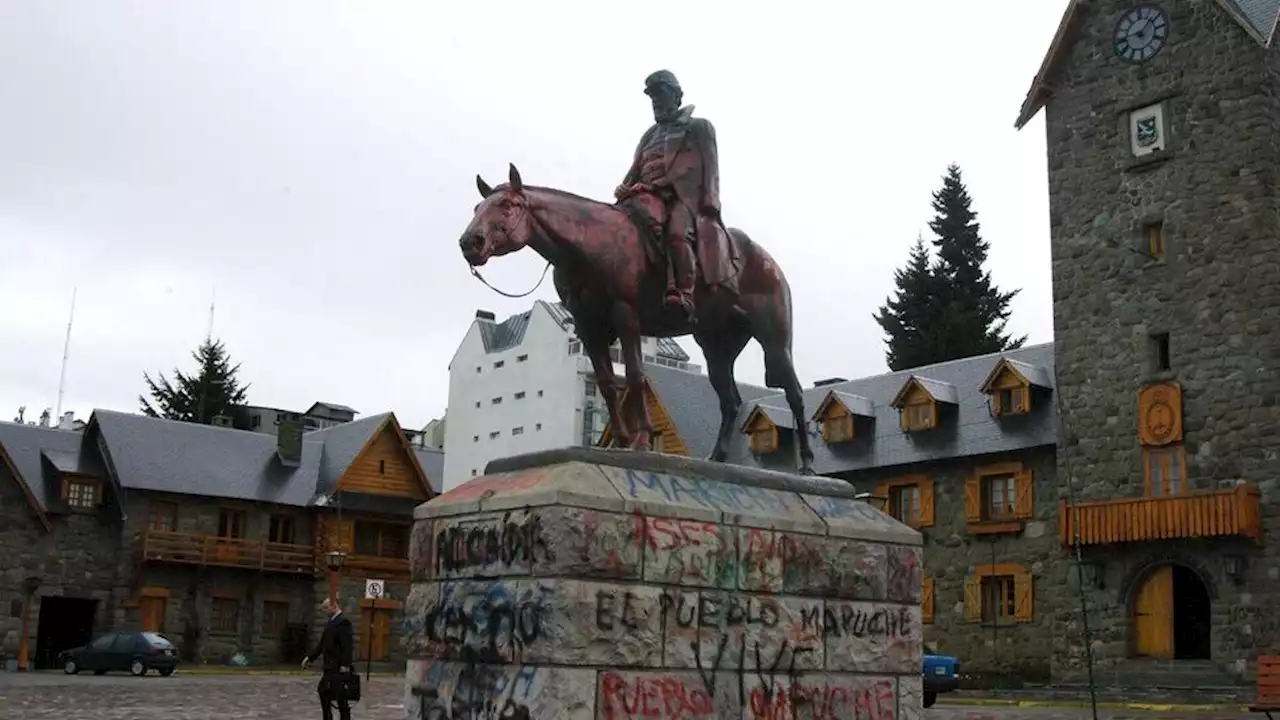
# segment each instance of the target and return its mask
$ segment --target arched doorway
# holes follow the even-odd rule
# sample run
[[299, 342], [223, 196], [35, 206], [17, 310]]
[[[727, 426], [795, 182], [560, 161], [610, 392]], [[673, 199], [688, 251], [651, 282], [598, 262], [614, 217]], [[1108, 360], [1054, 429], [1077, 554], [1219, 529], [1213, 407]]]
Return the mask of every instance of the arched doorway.
[[1211, 605], [1209, 589], [1196, 572], [1184, 566], [1176, 564], [1164, 564], [1149, 570], [1134, 593], [1132, 607], [1135, 651], [1137, 655], [1163, 659], [1211, 659]]

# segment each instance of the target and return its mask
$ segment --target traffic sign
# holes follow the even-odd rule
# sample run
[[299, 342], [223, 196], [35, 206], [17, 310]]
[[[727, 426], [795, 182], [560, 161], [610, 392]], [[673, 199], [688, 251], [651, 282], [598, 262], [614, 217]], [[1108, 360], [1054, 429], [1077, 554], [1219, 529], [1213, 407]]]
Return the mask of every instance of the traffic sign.
[[366, 599], [376, 600], [382, 598], [385, 593], [385, 584], [383, 580], [379, 579], [367, 579], [365, 595]]

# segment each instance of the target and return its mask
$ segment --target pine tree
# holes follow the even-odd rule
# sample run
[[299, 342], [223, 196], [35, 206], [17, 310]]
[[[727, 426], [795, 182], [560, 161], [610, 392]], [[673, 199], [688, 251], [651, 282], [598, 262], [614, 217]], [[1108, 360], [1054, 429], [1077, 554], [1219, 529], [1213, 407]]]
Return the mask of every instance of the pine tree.
[[235, 418], [245, 403], [248, 386], [240, 387], [237, 377], [240, 365], [233, 366], [222, 342], [210, 339], [205, 340], [192, 354], [198, 365], [197, 373], [188, 375], [175, 368], [173, 384], [161, 373], [157, 383], [144, 371], [144, 378], [152, 401], [140, 396], [141, 412], [149, 416], [210, 425], [214, 417], [221, 415]]
[[1015, 349], [1024, 345], [1027, 336], [1012, 340], [1005, 330], [1010, 313], [1009, 304], [1020, 290], [1002, 293], [994, 286], [989, 272], [984, 270], [989, 244], [982, 239], [970, 196], [962, 180], [960, 168], [952, 163], [944, 176], [942, 188], [934, 193], [932, 206], [937, 216], [929, 224], [936, 237], [933, 241], [939, 260], [934, 272], [941, 292], [939, 299], [944, 313], [936, 355], [927, 360], [932, 363]]
[[929, 251], [922, 238], [917, 238], [906, 267], [895, 272], [896, 296], [889, 298], [874, 317], [888, 336], [886, 358], [889, 367], [894, 371], [929, 364], [940, 351], [937, 338], [943, 319], [938, 297], [941, 290], [937, 285], [937, 276], [931, 264]]

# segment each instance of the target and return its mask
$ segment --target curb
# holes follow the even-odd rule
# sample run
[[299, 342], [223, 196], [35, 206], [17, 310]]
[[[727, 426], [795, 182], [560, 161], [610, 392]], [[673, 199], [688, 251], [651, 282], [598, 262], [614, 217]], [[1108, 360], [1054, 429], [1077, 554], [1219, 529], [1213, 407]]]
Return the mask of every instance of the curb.
[[[1099, 709], [1148, 711], [1157, 712], [1247, 712], [1247, 706], [1236, 704], [1183, 704], [1128, 701], [1100, 701], [1096, 702]], [[1013, 700], [978, 698], [948, 698], [940, 696], [937, 700], [937, 705], [1036, 708], [1064, 708], [1081, 709], [1090, 707], [1088, 700]]]
[[[303, 677], [312, 676], [319, 677], [320, 673], [314, 670], [282, 669], [266, 669], [207, 667], [187, 667], [179, 666], [174, 675], [242, 676], [290, 676]], [[403, 673], [383, 671], [370, 672], [370, 677], [400, 677]], [[363, 676], [365, 672], [360, 672], [359, 675]]]

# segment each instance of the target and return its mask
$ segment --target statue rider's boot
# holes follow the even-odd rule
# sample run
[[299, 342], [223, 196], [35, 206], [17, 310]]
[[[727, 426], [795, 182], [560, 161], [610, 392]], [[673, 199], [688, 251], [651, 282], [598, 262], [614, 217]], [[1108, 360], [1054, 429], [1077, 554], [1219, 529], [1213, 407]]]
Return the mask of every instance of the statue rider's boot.
[[672, 282], [668, 286], [665, 302], [667, 306], [682, 308], [689, 322], [696, 322], [694, 295], [695, 273], [695, 262], [693, 250], [690, 243], [685, 239], [671, 244], [670, 248], [673, 270]]

